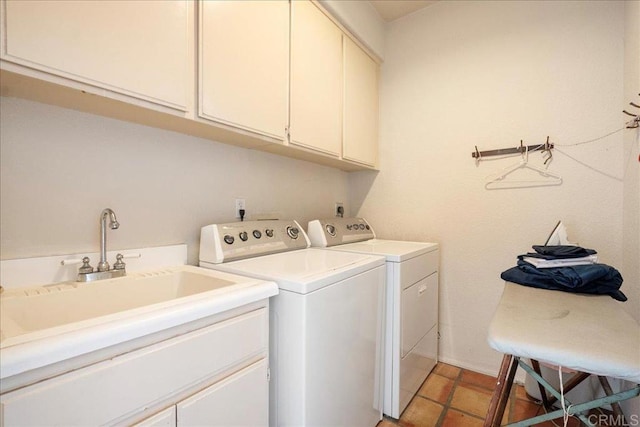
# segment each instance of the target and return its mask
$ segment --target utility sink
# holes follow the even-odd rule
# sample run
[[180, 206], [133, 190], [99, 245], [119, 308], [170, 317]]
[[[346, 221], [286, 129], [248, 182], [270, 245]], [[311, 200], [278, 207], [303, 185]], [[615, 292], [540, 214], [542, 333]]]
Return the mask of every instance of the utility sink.
[[[272, 296], [278, 293], [277, 287], [274, 283], [192, 266], [180, 266], [141, 273], [131, 273], [127, 276], [87, 283], [69, 282], [29, 288], [7, 289], [0, 296], [0, 348], [2, 377], [22, 371], [25, 367], [20, 368], [15, 372], [11, 363], [13, 355], [24, 362], [27, 355], [38, 360], [38, 353], [53, 353], [57, 348], [62, 353], [72, 356], [143, 336]], [[58, 361], [58, 357], [45, 363]]]
[[207, 270], [193, 271], [187, 267], [168, 269], [150, 273], [134, 274], [118, 278], [89, 283], [66, 283], [19, 290], [7, 291], [0, 299], [0, 309], [2, 340], [27, 333], [96, 318], [129, 310], [178, 299], [234, 285], [235, 281], [221, 278]]

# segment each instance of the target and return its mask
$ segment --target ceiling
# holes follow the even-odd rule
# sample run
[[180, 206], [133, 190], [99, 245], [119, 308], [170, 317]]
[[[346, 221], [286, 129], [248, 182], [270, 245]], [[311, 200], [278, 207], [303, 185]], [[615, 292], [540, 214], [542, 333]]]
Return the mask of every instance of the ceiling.
[[439, 0], [370, 0], [371, 5], [372, 4], [384, 21], [389, 22], [414, 12], [437, 2]]

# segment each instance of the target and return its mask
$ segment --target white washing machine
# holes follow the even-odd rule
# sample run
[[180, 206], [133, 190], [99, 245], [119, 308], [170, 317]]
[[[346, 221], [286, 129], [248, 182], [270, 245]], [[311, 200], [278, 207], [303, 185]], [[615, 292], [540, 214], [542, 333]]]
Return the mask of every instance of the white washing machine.
[[438, 281], [439, 249], [436, 243], [382, 240], [376, 238], [372, 227], [363, 218], [332, 218], [308, 222], [308, 231], [312, 246], [338, 251], [385, 256], [386, 262], [386, 314], [384, 388], [384, 414], [394, 418], [399, 417], [437, 362], [438, 346]]
[[309, 239], [296, 221], [273, 221], [251, 221], [204, 226], [201, 231], [200, 266], [258, 278], [268, 278], [278, 284], [280, 292], [270, 300], [270, 426], [375, 426], [382, 417], [385, 259], [379, 256], [309, 249]]

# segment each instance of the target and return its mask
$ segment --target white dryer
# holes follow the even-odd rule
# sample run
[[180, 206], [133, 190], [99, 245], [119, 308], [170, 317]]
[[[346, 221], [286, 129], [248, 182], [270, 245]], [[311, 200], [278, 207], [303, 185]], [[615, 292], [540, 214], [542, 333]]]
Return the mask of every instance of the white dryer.
[[308, 232], [312, 246], [339, 251], [384, 256], [386, 260], [386, 311], [384, 395], [384, 414], [398, 419], [437, 362], [438, 346], [438, 282], [439, 246], [435, 243], [383, 240], [377, 239], [371, 226], [362, 218], [332, 218], [308, 222]]
[[280, 293], [270, 299], [270, 426], [375, 426], [382, 417], [385, 259], [379, 256], [309, 249], [309, 239], [296, 221], [273, 221], [251, 221], [204, 226], [201, 231], [200, 266], [258, 278], [268, 278], [278, 284]]

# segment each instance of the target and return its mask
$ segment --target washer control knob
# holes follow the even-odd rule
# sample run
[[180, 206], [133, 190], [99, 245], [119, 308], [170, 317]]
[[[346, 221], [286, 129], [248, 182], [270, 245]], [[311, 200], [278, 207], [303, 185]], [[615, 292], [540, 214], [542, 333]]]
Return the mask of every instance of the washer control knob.
[[369, 225], [365, 225], [366, 230], [370, 230], [370, 226]]
[[260, 239], [262, 237], [262, 233], [258, 230], [256, 229], [255, 231], [254, 229], [252, 233], [253, 235], [256, 239]]
[[364, 230], [365, 229], [365, 225], [363, 224], [359, 224], [359, 228], [360, 230]]
[[352, 225], [353, 229], [354, 230], [358, 230], [358, 225], [357, 223]]
[[295, 240], [296, 239], [298, 238], [299, 233], [299, 229], [296, 227], [288, 226], [286, 229], [286, 231], [289, 237]]
[[336, 236], [336, 227], [331, 224], [327, 224], [325, 227], [326, 230], [328, 234], [334, 237]]
[[246, 231], [243, 231], [239, 233], [239, 236], [242, 241], [247, 241], [248, 239], [248, 235]]
[[352, 230], [353, 226], [350, 224], [349, 224], [346, 226], [347, 230]]
[[234, 239], [235, 240], [233, 236], [226, 234], [223, 239], [225, 243], [229, 244], [229, 245], [234, 243]]
[[274, 236], [274, 230], [272, 229], [267, 229], [266, 228], [265, 233], [268, 236], [266, 237], [270, 237], [270, 238]]

